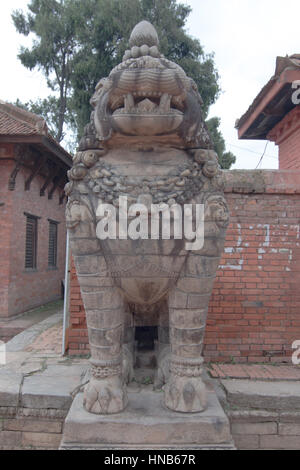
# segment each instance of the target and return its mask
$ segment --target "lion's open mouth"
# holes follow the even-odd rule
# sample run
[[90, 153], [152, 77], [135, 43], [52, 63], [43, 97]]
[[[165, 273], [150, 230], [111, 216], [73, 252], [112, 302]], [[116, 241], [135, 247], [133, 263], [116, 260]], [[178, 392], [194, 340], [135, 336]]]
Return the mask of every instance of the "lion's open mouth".
[[111, 101], [111, 110], [114, 117], [121, 115], [164, 115], [172, 114], [183, 115], [183, 104], [181, 99], [170, 95], [166, 93], [152, 92], [133, 92], [121, 97], [119, 97]]

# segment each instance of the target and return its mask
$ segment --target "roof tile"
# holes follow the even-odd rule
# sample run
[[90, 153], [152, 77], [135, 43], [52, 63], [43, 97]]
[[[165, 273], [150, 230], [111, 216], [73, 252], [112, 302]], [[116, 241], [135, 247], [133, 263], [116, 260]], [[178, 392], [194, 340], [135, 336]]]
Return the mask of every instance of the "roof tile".
[[44, 135], [49, 136], [48, 132], [47, 127], [45, 120], [41, 117], [34, 114], [23, 109], [8, 103], [6, 103], [0, 100], [0, 135]]

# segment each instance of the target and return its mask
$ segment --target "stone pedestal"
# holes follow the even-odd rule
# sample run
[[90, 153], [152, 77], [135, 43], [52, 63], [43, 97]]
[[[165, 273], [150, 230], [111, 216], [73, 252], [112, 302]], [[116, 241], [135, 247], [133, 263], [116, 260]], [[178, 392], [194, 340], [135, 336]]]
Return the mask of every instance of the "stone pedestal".
[[208, 391], [208, 407], [204, 412], [192, 414], [174, 412], [166, 408], [163, 401], [163, 393], [145, 389], [138, 392], [129, 393], [129, 403], [126, 409], [121, 413], [113, 415], [95, 415], [86, 411], [83, 406], [83, 394], [77, 394], [66, 419], [61, 449], [94, 449], [99, 450], [134, 449], [166, 450], [176, 449], [188, 450], [213, 449], [234, 449], [230, 429], [229, 421], [222, 408], [214, 391]]

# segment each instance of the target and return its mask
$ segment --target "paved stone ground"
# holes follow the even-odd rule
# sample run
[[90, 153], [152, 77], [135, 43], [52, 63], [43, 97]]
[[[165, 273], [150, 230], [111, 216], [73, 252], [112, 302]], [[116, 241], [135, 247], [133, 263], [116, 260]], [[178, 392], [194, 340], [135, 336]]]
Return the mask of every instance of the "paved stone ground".
[[[258, 365], [218, 364], [209, 365], [208, 371], [213, 378], [218, 378], [222, 379], [227, 378], [245, 379], [264, 380], [300, 380], [300, 367], [294, 366], [282, 365], [278, 366], [274, 365]], [[62, 330], [62, 325], [58, 324], [42, 333], [31, 345], [26, 348], [27, 351], [44, 351], [45, 354], [53, 352], [58, 354], [61, 352]]]
[[[5, 365], [0, 366], [0, 419], [0, 448], [58, 448], [62, 437], [63, 424], [74, 398], [81, 392], [88, 379], [89, 362], [87, 358], [65, 357], [61, 356], [62, 328], [62, 312], [59, 311], [22, 332], [6, 344], [7, 354], [7, 361]], [[205, 378], [209, 390], [214, 389], [232, 425], [232, 434], [236, 446], [241, 449], [271, 448], [298, 449], [300, 444], [300, 367], [287, 365], [243, 364], [219, 364], [207, 364]], [[147, 387], [141, 383], [131, 383], [128, 392], [138, 393], [142, 387]], [[14, 415], [7, 415], [13, 409]], [[147, 385], [152, 391], [152, 384]]]
[[[222, 379], [228, 378], [262, 380], [300, 380], [300, 367], [284, 365], [277, 365], [253, 364], [249, 365], [241, 364], [210, 364], [208, 367], [208, 371], [211, 377]], [[60, 355], [62, 342], [62, 323], [61, 321], [41, 332], [28, 346], [24, 348], [26, 352], [35, 353], [41, 353], [45, 355], [50, 354]]]
[[26, 330], [34, 325], [39, 323], [58, 312], [62, 310], [63, 306], [63, 301], [58, 301], [52, 302], [31, 310], [20, 315], [7, 319], [0, 319], [0, 340], [7, 342], [17, 335]]
[[[55, 315], [50, 316], [45, 320], [28, 328], [22, 333], [16, 336], [8, 345], [8, 350], [20, 352], [23, 351], [25, 355], [23, 359], [28, 358], [26, 362], [32, 357], [49, 357], [53, 361], [61, 359], [62, 331], [62, 312], [58, 311]], [[288, 380], [295, 381], [300, 380], [300, 366], [278, 365], [254, 364], [249, 365], [241, 364], [219, 364], [209, 364], [207, 367], [209, 375], [215, 379], [224, 379], [228, 378], [239, 379], [262, 380], [275, 380], [273, 381]], [[24, 322], [23, 318], [19, 319]]]
[[37, 337], [26, 349], [26, 351], [35, 352], [39, 351], [45, 354], [52, 353], [60, 354], [62, 350], [62, 334], [63, 328], [61, 323], [53, 326], [46, 330]]
[[258, 365], [220, 364], [211, 364], [208, 371], [213, 378], [218, 378], [223, 379], [228, 378], [262, 380], [300, 380], [300, 367], [296, 366], [280, 365], [281, 366], [271, 365], [264, 365], [256, 364]]

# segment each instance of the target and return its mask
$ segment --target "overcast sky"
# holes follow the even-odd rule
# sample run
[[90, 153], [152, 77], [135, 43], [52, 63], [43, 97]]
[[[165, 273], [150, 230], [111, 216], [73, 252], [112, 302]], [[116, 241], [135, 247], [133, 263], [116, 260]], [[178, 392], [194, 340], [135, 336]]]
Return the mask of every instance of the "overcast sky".
[[[211, 108], [210, 116], [220, 116], [222, 121], [222, 130], [227, 146], [238, 158], [234, 168], [256, 168], [265, 147], [265, 141], [238, 141], [234, 123], [247, 109], [261, 89], [274, 73], [276, 56], [282, 56], [300, 53], [300, 0], [181, 0], [181, 2], [190, 5], [193, 9], [187, 24], [188, 33], [199, 39], [206, 52], [215, 52], [215, 60], [221, 79], [222, 94], [215, 105]], [[14, 101], [18, 98], [25, 101], [46, 97], [49, 93], [42, 75], [37, 71], [31, 72], [22, 66], [17, 57], [20, 45], [30, 45], [31, 40], [16, 33], [11, 18], [12, 9], [26, 9], [29, 0], [2, 0], [0, 8], [1, 60], [2, 68], [0, 76], [0, 99], [7, 101]], [[270, 142], [260, 168], [277, 168], [277, 148]]]

